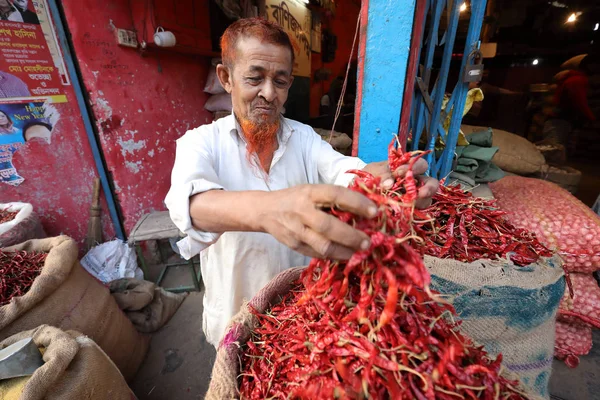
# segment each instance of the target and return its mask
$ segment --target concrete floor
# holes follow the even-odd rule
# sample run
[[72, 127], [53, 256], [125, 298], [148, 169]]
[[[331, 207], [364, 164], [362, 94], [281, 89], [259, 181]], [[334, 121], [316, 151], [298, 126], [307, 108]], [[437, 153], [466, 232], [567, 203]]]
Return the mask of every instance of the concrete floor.
[[555, 360], [553, 366], [553, 370], [550, 383], [550, 392], [553, 400], [587, 400], [600, 399], [600, 330], [594, 330], [593, 339], [594, 345], [590, 353], [586, 356], [580, 358], [580, 363], [578, 367], [574, 369], [569, 368], [561, 361]]
[[[189, 294], [176, 314], [164, 327], [153, 335], [147, 357], [136, 377], [130, 385], [139, 400], [185, 400], [202, 399], [206, 393], [215, 356], [215, 349], [206, 342], [201, 326], [202, 304], [203, 292], [194, 292]], [[555, 360], [550, 385], [551, 399], [556, 400], [587, 400], [600, 399], [600, 330], [595, 330], [594, 335], [594, 345], [590, 354], [581, 358], [580, 365], [575, 369], [568, 368], [563, 362]], [[173, 287], [190, 284], [189, 270], [185, 267], [179, 267], [169, 270], [162, 287]], [[160, 266], [149, 267], [150, 278], [155, 280], [160, 271]]]
[[[147, 357], [134, 380], [129, 384], [139, 400], [183, 400], [202, 399], [206, 393], [216, 353], [214, 347], [206, 342], [202, 329], [202, 299], [204, 292], [191, 292], [170, 321], [160, 330], [153, 334]], [[191, 280], [189, 267], [171, 267], [160, 286], [167, 287], [174, 287], [191, 285]], [[155, 281], [161, 269], [161, 265], [149, 267], [150, 280]], [[168, 262], [178, 261], [172, 258]]]

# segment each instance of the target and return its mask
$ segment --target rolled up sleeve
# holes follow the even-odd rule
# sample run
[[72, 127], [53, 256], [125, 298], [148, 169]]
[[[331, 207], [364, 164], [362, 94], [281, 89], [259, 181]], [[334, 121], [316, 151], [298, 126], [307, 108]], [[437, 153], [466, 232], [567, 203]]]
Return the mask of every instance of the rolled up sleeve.
[[361, 170], [367, 165], [363, 161], [356, 157], [345, 156], [333, 149], [331, 145], [327, 142], [318, 137], [320, 142], [319, 145], [319, 153], [317, 161], [320, 182], [327, 184], [333, 184], [347, 187], [356, 175], [345, 173], [349, 170]]
[[165, 203], [169, 211], [170, 216], [174, 224], [187, 236], [177, 243], [182, 256], [186, 259], [193, 257], [218, 240], [221, 234], [202, 231], [193, 227], [190, 212], [190, 196], [212, 190], [224, 190], [225, 188], [220, 184], [214, 167], [211, 149], [211, 138], [209, 132], [203, 132], [202, 128], [198, 128], [187, 133], [177, 141], [175, 161], [171, 176], [171, 187], [165, 199]]

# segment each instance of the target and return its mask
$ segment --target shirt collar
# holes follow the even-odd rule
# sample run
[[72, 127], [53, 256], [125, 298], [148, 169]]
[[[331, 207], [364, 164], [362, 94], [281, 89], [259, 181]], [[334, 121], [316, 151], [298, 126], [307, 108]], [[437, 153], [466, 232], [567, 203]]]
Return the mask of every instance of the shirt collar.
[[[286, 118], [281, 115], [280, 118], [280, 129], [278, 133], [278, 140], [280, 147], [284, 147], [287, 143], [292, 134], [295, 130], [289, 123]], [[247, 142], [241, 133], [241, 129], [236, 118], [233, 110], [230, 116], [225, 122], [225, 131], [228, 131], [237, 142], [241, 139], [245, 143]]]

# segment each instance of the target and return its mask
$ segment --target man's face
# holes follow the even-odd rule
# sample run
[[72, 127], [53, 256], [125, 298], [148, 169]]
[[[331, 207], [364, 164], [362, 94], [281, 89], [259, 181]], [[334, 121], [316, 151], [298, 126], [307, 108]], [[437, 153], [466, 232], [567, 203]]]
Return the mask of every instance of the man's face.
[[289, 49], [283, 46], [265, 43], [255, 38], [247, 38], [238, 40], [236, 56], [233, 68], [229, 69], [221, 65], [218, 70], [219, 78], [224, 87], [232, 96], [233, 109], [237, 117], [244, 120], [248, 120], [258, 125], [271, 124], [277, 121], [288, 95], [288, 91], [293, 80], [291, 55]]
[[26, 10], [28, 6], [28, 0], [13, 0], [13, 4], [17, 7], [22, 11]]

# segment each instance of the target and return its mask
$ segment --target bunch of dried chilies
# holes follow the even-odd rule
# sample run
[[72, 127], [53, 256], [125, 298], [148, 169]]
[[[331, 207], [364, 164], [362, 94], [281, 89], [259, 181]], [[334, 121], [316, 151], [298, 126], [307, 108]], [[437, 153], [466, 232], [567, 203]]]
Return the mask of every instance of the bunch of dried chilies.
[[7, 209], [0, 209], [0, 224], [8, 222], [14, 219], [18, 213], [18, 211], [12, 212]]
[[470, 262], [481, 259], [492, 259], [509, 257], [512, 262], [522, 267], [537, 262], [540, 256], [547, 257], [552, 256], [552, 252], [539, 242], [534, 234], [530, 233], [523, 229], [515, 227], [505, 219], [505, 212], [498, 209], [496, 200], [489, 200], [475, 197], [469, 192], [464, 191], [457, 187], [448, 187], [442, 186], [434, 196], [432, 206], [425, 211], [423, 218], [433, 218], [431, 224], [416, 225], [416, 234], [424, 240], [414, 242], [423, 253], [436, 257], [453, 259], [465, 262]]
[[4, 251], [0, 249], [0, 306], [8, 304], [12, 298], [26, 294], [33, 284], [34, 281], [39, 274], [44, 265], [47, 253], [41, 253], [21, 251], [11, 252]]
[[373, 219], [364, 219], [337, 209], [331, 209], [332, 214], [368, 234], [371, 239], [371, 249], [356, 253], [348, 262], [314, 259], [301, 276], [296, 289], [287, 294], [280, 303], [264, 314], [256, 313], [259, 323], [246, 345], [241, 359], [240, 394], [242, 399], [286, 399], [290, 398], [319, 399], [343, 398], [352, 399], [372, 398], [383, 399], [522, 399], [528, 397], [519, 389], [518, 382], [509, 380], [502, 374], [501, 356], [494, 360], [459, 332], [454, 309], [429, 290], [430, 277], [415, 243], [423, 244], [429, 239], [418, 236], [432, 221], [425, 212], [413, 209], [419, 184], [412, 173], [413, 164], [425, 153], [402, 153], [391, 145], [389, 153], [390, 168], [394, 169], [407, 164], [409, 172], [389, 190], [382, 189], [380, 180], [362, 171], [353, 171], [357, 176], [351, 188], [365, 195], [378, 204], [380, 213]]

